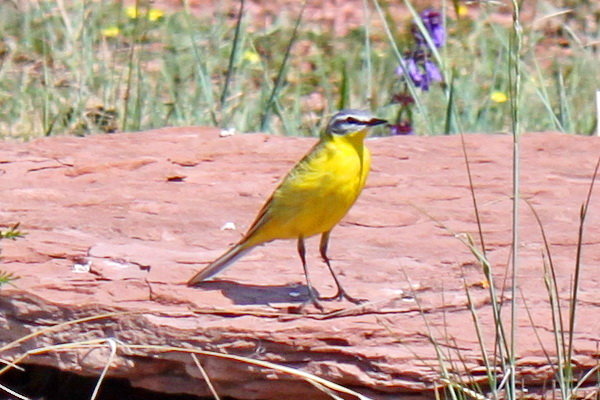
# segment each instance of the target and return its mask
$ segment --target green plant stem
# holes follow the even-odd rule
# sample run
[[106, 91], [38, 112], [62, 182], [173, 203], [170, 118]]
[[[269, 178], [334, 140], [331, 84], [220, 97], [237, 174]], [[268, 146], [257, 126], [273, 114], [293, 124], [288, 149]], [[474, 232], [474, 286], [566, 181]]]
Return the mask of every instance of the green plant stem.
[[137, 16], [134, 27], [133, 36], [129, 53], [128, 62], [128, 72], [126, 86], [124, 95], [123, 114], [121, 129], [123, 131], [127, 130], [128, 119], [129, 115], [129, 104], [133, 83], [135, 55], [140, 33], [141, 18], [140, 13], [141, 3], [140, 5], [140, 0], [135, 0], [135, 7]]
[[220, 103], [221, 113], [223, 112], [223, 108], [228, 94], [229, 87], [235, 71], [235, 62], [237, 58], [238, 51], [240, 39], [240, 35], [243, 16], [244, 12], [245, 0], [240, 0], [240, 6], [238, 16], [235, 29], [231, 53], [229, 59], [228, 67], [223, 88], [220, 99]]
[[279, 69], [278, 74], [269, 98], [265, 106], [264, 112], [261, 120], [260, 129], [263, 132], [267, 130], [271, 109], [275, 103], [280, 90], [283, 84], [283, 80], [293, 45], [297, 39], [298, 31], [306, 5], [306, 1], [304, 1], [301, 9], [296, 21], [293, 32], [285, 52], [283, 60]]
[[370, 35], [370, 12], [368, 4], [368, 0], [363, 0], [364, 29], [364, 43], [365, 41], [364, 55], [366, 72], [366, 90], [365, 101], [372, 107], [373, 95], [373, 87], [372, 83], [373, 79], [373, 68], [371, 59], [372, 55]]
[[519, 265], [519, 214], [520, 192], [520, 117], [519, 113], [520, 79], [520, 58], [522, 42], [522, 28], [520, 22], [520, 6], [517, 0], [512, 0], [513, 18], [509, 49], [509, 83], [511, 118], [511, 129], [513, 140], [513, 188], [512, 193], [513, 197], [512, 224], [512, 237], [513, 249], [511, 259], [512, 270], [511, 289], [511, 323], [509, 361], [509, 384], [507, 398], [516, 400], [517, 394], [516, 358], [517, 354], [516, 344], [518, 328], [517, 303]]
[[599, 157], [595, 167], [591, 182], [586, 199], [580, 210], [580, 222], [578, 230], [578, 237], [576, 258], [575, 271], [570, 307], [569, 326], [569, 342], [567, 354], [567, 362], [570, 366], [573, 353], [573, 343], [575, 324], [576, 308], [578, 293], [580, 278], [583, 234], [585, 220], [590, 202], [593, 189], [597, 176], [600, 165], [600, 157]]

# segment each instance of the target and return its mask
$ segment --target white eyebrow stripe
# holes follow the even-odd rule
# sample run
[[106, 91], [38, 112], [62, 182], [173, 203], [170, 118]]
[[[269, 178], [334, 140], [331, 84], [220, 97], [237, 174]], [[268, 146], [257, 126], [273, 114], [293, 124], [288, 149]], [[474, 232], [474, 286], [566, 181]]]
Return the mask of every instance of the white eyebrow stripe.
[[358, 118], [352, 116], [348, 116], [344, 121], [344, 122], [354, 124], [365, 124], [369, 121], [362, 120]]

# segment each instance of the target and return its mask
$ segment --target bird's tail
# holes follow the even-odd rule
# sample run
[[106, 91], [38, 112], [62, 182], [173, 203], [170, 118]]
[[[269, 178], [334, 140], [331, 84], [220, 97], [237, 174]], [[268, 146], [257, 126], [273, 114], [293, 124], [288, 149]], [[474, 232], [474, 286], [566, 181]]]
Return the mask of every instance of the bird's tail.
[[250, 251], [255, 246], [248, 246], [243, 243], [238, 243], [225, 253], [206, 267], [200, 271], [189, 280], [187, 284], [189, 286], [193, 286], [216, 275], [229, 266], [238, 259]]

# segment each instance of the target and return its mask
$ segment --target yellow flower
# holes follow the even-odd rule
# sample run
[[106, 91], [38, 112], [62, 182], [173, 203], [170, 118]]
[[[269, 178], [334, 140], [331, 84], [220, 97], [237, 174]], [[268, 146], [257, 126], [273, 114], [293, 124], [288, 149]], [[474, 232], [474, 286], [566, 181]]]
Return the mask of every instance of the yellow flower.
[[491, 93], [490, 98], [493, 102], [499, 103], [503, 103], [507, 101], [508, 100], [508, 96], [503, 92], [499, 91], [495, 91]]
[[138, 18], [140, 14], [140, 10], [135, 6], [129, 6], [125, 8], [125, 13], [129, 19], [136, 19]]
[[259, 62], [260, 60], [260, 55], [254, 51], [250, 50], [246, 50], [243, 54], [242, 58], [252, 64], [255, 64]]
[[125, 8], [125, 13], [129, 19], [136, 19], [142, 16], [146, 17], [149, 21], [154, 22], [165, 16], [165, 14], [162, 10], [154, 8], [148, 9], [150, 10], [144, 9], [140, 9], [134, 6], [129, 6]]
[[110, 26], [101, 30], [101, 35], [107, 37], [116, 37], [120, 34], [120, 30], [118, 27], [114, 26]]
[[148, 20], [152, 22], [154, 22], [160, 19], [164, 16], [164, 12], [162, 10], [154, 8], [153, 8], [149, 10], [148, 15]]
[[467, 6], [463, 4], [459, 4], [456, 10], [458, 16], [461, 17], [465, 17], [469, 14], [469, 10]]

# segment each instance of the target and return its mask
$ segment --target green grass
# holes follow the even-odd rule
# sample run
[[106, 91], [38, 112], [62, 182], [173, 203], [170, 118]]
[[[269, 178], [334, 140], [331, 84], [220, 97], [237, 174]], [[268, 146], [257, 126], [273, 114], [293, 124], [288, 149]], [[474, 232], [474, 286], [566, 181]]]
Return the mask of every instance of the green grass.
[[[234, 128], [244, 132], [261, 130], [284, 135], [317, 135], [322, 126], [322, 116], [342, 107], [370, 108], [379, 114], [392, 119], [398, 107], [389, 103], [400, 82], [393, 72], [399, 63], [393, 46], [401, 53], [411, 44], [408, 33], [409, 12], [400, 15], [376, 2], [368, 2], [370, 19], [342, 36], [308, 23], [306, 14], [299, 20], [300, 7], [276, 18], [272, 25], [259, 29], [248, 12], [228, 18], [223, 11], [216, 16], [195, 16], [184, 8], [178, 11], [161, 10], [165, 15], [151, 20], [148, 7], [141, 4], [138, 17], [132, 19], [118, 2], [67, 2], [63, 10], [54, 2], [0, 2], [0, 135], [27, 138], [49, 135], [139, 130], [165, 126], [206, 125]], [[494, 22], [500, 14], [496, 5], [483, 5], [458, 19], [450, 3], [447, 12], [448, 43], [439, 54], [448, 84], [452, 80], [452, 107], [441, 84], [419, 95], [420, 111], [414, 113], [416, 131], [420, 134], [441, 134], [447, 132], [505, 132], [510, 130], [509, 102], [495, 103], [489, 96], [496, 91], [508, 94], [507, 54], [510, 25]], [[559, 14], [547, 3], [539, 2], [536, 19], [566, 26], [550, 33], [561, 40], [560, 47], [547, 44], [548, 29], [542, 24], [524, 23], [521, 111], [524, 131], [558, 130], [588, 135], [594, 130], [594, 84], [599, 78], [593, 47], [584, 45], [595, 38], [579, 22], [599, 7], [586, 2], [567, 14]], [[452, 109], [455, 128], [448, 128], [446, 112]], [[117, 35], [107, 36], [108, 28], [119, 28]], [[385, 17], [390, 34], [388, 38], [382, 25]], [[294, 36], [295, 22], [301, 22]]]
[[[510, 125], [509, 130], [513, 136], [512, 201], [512, 249], [507, 267], [494, 265], [488, 260], [477, 200], [477, 185], [473, 179], [464, 140], [462, 144], [477, 224], [479, 244], [468, 235], [458, 235], [442, 224], [438, 224], [453, 234], [469, 248], [480, 266], [488, 288], [492, 311], [492, 321], [486, 322], [495, 327], [492, 347], [486, 345], [490, 338], [483, 337], [482, 330], [485, 324], [478, 310], [473, 306], [469, 287], [465, 281], [464, 287], [479, 343], [479, 349], [486, 373], [486, 380], [483, 384], [475, 382], [474, 377], [467, 375], [468, 367], [461, 364], [463, 357], [458, 346], [451, 350], [454, 344], [447, 334], [436, 337], [429, 327], [427, 314], [422, 315], [432, 343], [438, 355], [438, 366], [443, 392], [439, 397], [451, 399], [520, 399], [529, 397], [529, 390], [520, 371], [518, 339], [523, 333], [518, 327], [517, 316], [526, 312], [548, 366], [552, 369], [553, 376], [547, 387], [532, 389], [541, 393], [542, 398], [572, 399], [597, 397], [600, 387], [597, 379], [599, 366], [584, 370], [580, 369], [573, 360], [575, 349], [574, 339], [577, 316], [577, 301], [582, 267], [581, 252], [584, 240], [584, 229], [592, 195], [600, 164], [600, 157], [591, 175], [588, 193], [581, 206], [573, 274], [568, 283], [569, 293], [560, 293], [558, 279], [552, 259], [552, 250], [549, 244], [542, 221], [533, 205], [526, 201], [537, 221], [544, 245], [543, 258], [543, 275], [547, 293], [554, 339], [553, 343], [543, 343], [534, 321], [534, 315], [519, 284], [520, 250], [516, 243], [520, 243], [520, 171], [520, 138], [531, 117], [526, 113], [528, 97], [526, 80], [532, 76], [528, 72], [528, 54], [525, 48], [527, 38], [522, 23], [520, 4], [517, 0], [512, 0], [512, 30], [506, 35], [508, 59], [505, 70], [500, 70], [508, 76], [509, 109], [506, 117]], [[566, 124], [561, 119], [569, 114], [569, 106], [565, 94], [565, 80], [557, 73], [559, 112], [551, 111], [547, 92], [540, 95], [554, 119], [555, 124], [565, 131]], [[505, 270], [503, 288], [499, 294], [495, 287], [493, 270], [498, 275], [498, 267]], [[508, 305], [502, 305], [502, 298], [507, 292], [512, 300]], [[450, 91], [451, 99], [456, 89], [453, 85]], [[536, 308], [535, 313], [538, 318], [541, 310]], [[462, 375], [454, 371], [463, 371]]]
[[[2, 258], [2, 252], [1, 241], [6, 239], [15, 240], [24, 237], [25, 233], [19, 230], [19, 223], [17, 223], [5, 229], [4, 230], [0, 229], [0, 262]], [[14, 274], [0, 269], [0, 288], [4, 285], [12, 282], [20, 278]]]

